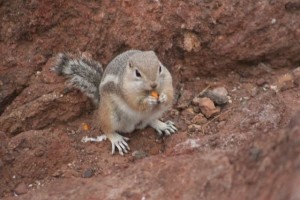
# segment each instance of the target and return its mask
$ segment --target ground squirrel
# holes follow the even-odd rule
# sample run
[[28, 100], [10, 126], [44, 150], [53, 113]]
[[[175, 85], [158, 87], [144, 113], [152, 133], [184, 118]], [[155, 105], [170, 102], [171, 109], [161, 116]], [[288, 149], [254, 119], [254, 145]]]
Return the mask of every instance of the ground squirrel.
[[171, 75], [167, 68], [161, 63], [156, 55], [153, 51], [149, 51], [129, 50], [115, 57], [107, 66], [104, 73], [101, 64], [84, 56], [76, 58], [69, 54], [59, 54], [57, 65], [53, 68], [56, 73], [68, 77], [70, 83], [91, 98], [97, 107], [97, 113], [98, 119], [96, 120], [101, 130], [112, 143], [112, 154], [114, 154], [116, 147], [121, 155], [128, 152], [130, 149], [127, 143], [128, 138], [117, 133], [126, 133], [131, 132], [136, 129], [142, 129], [149, 125], [155, 129], [160, 135], [163, 134], [169, 135], [177, 131], [172, 121], [163, 122], [158, 120], [167, 109], [171, 107], [173, 99], [173, 88]]

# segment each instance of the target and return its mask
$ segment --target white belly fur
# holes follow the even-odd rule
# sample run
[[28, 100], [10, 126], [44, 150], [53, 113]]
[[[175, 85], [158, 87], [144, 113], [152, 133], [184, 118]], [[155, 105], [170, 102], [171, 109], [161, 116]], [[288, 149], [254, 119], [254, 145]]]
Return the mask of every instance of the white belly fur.
[[118, 124], [114, 124], [116, 125], [116, 130], [120, 132], [126, 133], [131, 132], [138, 128], [139, 129], [143, 128], [148, 125], [151, 121], [155, 120], [162, 116], [162, 115], [168, 108], [156, 110], [151, 112], [141, 113], [136, 111], [132, 109], [119, 97], [115, 95], [112, 96], [113, 101], [117, 104], [119, 109], [122, 111], [123, 115], [121, 118], [120, 122]]

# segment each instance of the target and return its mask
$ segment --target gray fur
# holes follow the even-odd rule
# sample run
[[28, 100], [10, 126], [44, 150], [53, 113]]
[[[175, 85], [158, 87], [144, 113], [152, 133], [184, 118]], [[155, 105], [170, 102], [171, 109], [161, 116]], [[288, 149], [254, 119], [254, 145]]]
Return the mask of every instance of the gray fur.
[[[105, 80], [106, 77], [110, 76], [117, 77], [119, 82], [123, 80], [124, 71], [128, 62], [133, 58], [137, 65], [143, 65], [142, 62], [150, 66], [143, 66], [148, 70], [152, 70], [151, 66], [160, 63], [152, 63], [158, 60], [154, 52], [150, 51], [148, 52], [144, 52], [137, 50], [129, 50], [122, 53], [115, 57], [107, 66], [104, 72], [103, 71], [101, 64], [91, 59], [86, 58], [84, 55], [79, 58], [73, 57], [72, 55], [60, 53], [57, 60], [58, 60], [57, 65], [52, 69], [59, 75], [63, 75], [68, 77], [70, 85], [82, 91], [86, 95], [93, 100], [96, 106], [98, 106], [100, 99], [100, 89], [105, 93], [118, 93], [122, 96], [121, 85], [112, 81], [105, 82], [100, 86], [101, 81]], [[148, 55], [146, 56], [140, 56], [141, 53]]]
[[[107, 66], [104, 72], [102, 79], [103, 80], [109, 75], [114, 75], [114, 76], [119, 78], [119, 82], [122, 79], [126, 65], [131, 56], [137, 53], [138, 53], [142, 52], [138, 50], [129, 50], [120, 54], [113, 59]], [[120, 89], [120, 85], [112, 82], [108, 82], [101, 86], [101, 91], [105, 91], [107, 93], [112, 92], [116, 93], [121, 92]]]
[[131, 56], [137, 53], [138, 53], [142, 52], [138, 50], [129, 50], [120, 54], [113, 59], [107, 66], [103, 75], [103, 77], [104, 79], [107, 74], [112, 74], [117, 76], [117, 77], [121, 78], [124, 70], [125, 70], [126, 65], [128, 61]]
[[99, 87], [103, 73], [103, 70], [101, 64], [97, 62], [82, 55], [77, 59], [72, 57], [71, 55], [67, 54], [59, 53], [56, 66], [52, 69], [59, 75], [63, 75], [69, 77], [69, 84], [76, 88], [80, 90], [86, 95], [91, 98], [95, 105], [98, 106], [100, 99], [99, 91]]

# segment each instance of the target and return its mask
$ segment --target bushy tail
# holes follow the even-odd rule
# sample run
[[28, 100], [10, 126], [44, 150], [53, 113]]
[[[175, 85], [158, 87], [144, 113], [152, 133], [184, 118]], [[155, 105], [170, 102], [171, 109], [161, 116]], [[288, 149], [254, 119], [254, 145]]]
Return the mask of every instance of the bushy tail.
[[86, 95], [93, 100], [94, 104], [97, 106], [99, 102], [100, 98], [99, 93], [99, 87], [103, 71], [101, 64], [94, 60], [90, 59], [83, 55], [81, 55], [78, 59], [69, 54], [60, 53], [57, 58], [57, 63], [53, 70], [59, 75], [65, 76], [69, 78], [69, 84], [76, 88], [80, 90]]

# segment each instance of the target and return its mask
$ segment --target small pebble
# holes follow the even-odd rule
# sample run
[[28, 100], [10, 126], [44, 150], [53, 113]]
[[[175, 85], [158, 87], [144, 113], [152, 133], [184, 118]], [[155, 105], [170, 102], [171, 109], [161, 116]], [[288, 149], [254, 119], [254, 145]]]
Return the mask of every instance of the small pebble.
[[59, 170], [55, 171], [52, 175], [54, 177], [61, 177], [63, 175], [63, 171]]
[[222, 122], [219, 122], [217, 126], [219, 129], [223, 128], [226, 123], [225, 121], [220, 121]]
[[176, 106], [178, 110], [181, 110], [179, 111], [186, 109], [188, 107], [189, 103], [192, 98], [193, 94], [192, 92], [187, 90], [183, 90], [177, 103], [177, 106]]
[[271, 24], [275, 24], [277, 20], [274, 18], [271, 20]]
[[196, 113], [200, 113], [200, 108], [198, 106], [194, 106], [193, 109], [194, 112]]
[[209, 90], [203, 95], [209, 98], [215, 103], [218, 105], [222, 105], [227, 103], [228, 101], [228, 91], [224, 88], [226, 87], [218, 87], [211, 90]]
[[293, 73], [294, 79], [295, 84], [298, 86], [300, 86], [300, 67], [299, 67], [295, 69], [294, 69], [292, 73]]
[[295, 77], [300, 78], [300, 67], [298, 67], [294, 69], [293, 72], [292, 72]]
[[43, 149], [37, 149], [34, 153], [35, 156], [38, 157], [42, 157], [44, 154], [45, 153]]
[[266, 91], [270, 89], [270, 85], [266, 84], [263, 86], [263, 90]]
[[272, 167], [272, 163], [270, 157], [265, 157], [267, 158], [264, 158], [260, 165], [258, 169], [259, 172], [265, 172], [271, 165]]
[[192, 124], [188, 126], [189, 133], [190, 132], [194, 132], [202, 130], [202, 127], [200, 125], [194, 124]]
[[198, 97], [196, 97], [192, 99], [192, 105], [196, 106], [200, 106], [199, 105], [200, 98]]
[[83, 178], [89, 178], [93, 176], [94, 174], [94, 170], [92, 169], [86, 169], [83, 174]]
[[263, 78], [259, 78], [256, 82], [257, 87], [258, 86], [262, 86], [266, 84], [267, 83], [269, 82], [265, 81], [267, 80]]
[[148, 156], [148, 154], [146, 152], [142, 151], [135, 151], [132, 153], [132, 157], [133, 156], [135, 160], [140, 159], [142, 159]]
[[300, 127], [300, 111], [298, 111], [291, 119], [288, 126], [291, 130], [292, 129], [295, 127]]
[[253, 97], [257, 96], [258, 92], [258, 88], [257, 87], [253, 87], [250, 92], [251, 97]]
[[26, 194], [28, 192], [26, 184], [23, 182], [19, 184], [18, 184], [16, 188], [15, 187], [14, 192], [18, 195]]
[[3, 84], [4, 85], [2, 81], [0, 79], [0, 92], [2, 89]]
[[253, 160], [257, 161], [261, 156], [263, 152], [262, 151], [261, 149], [256, 147], [252, 147], [249, 151], [250, 156]]
[[194, 124], [201, 125], [207, 122], [207, 120], [204, 116], [203, 114], [199, 114], [197, 115], [193, 118], [191, 122]]
[[4, 162], [0, 159], [0, 169], [4, 166]]
[[189, 120], [193, 118], [195, 114], [194, 109], [192, 108], [188, 108], [186, 109], [181, 112], [181, 116], [185, 117], [184, 118]]
[[282, 91], [293, 88], [294, 86], [294, 78], [292, 74], [290, 73], [288, 73], [281, 76], [277, 79], [276, 86], [277, 86], [279, 91]]

